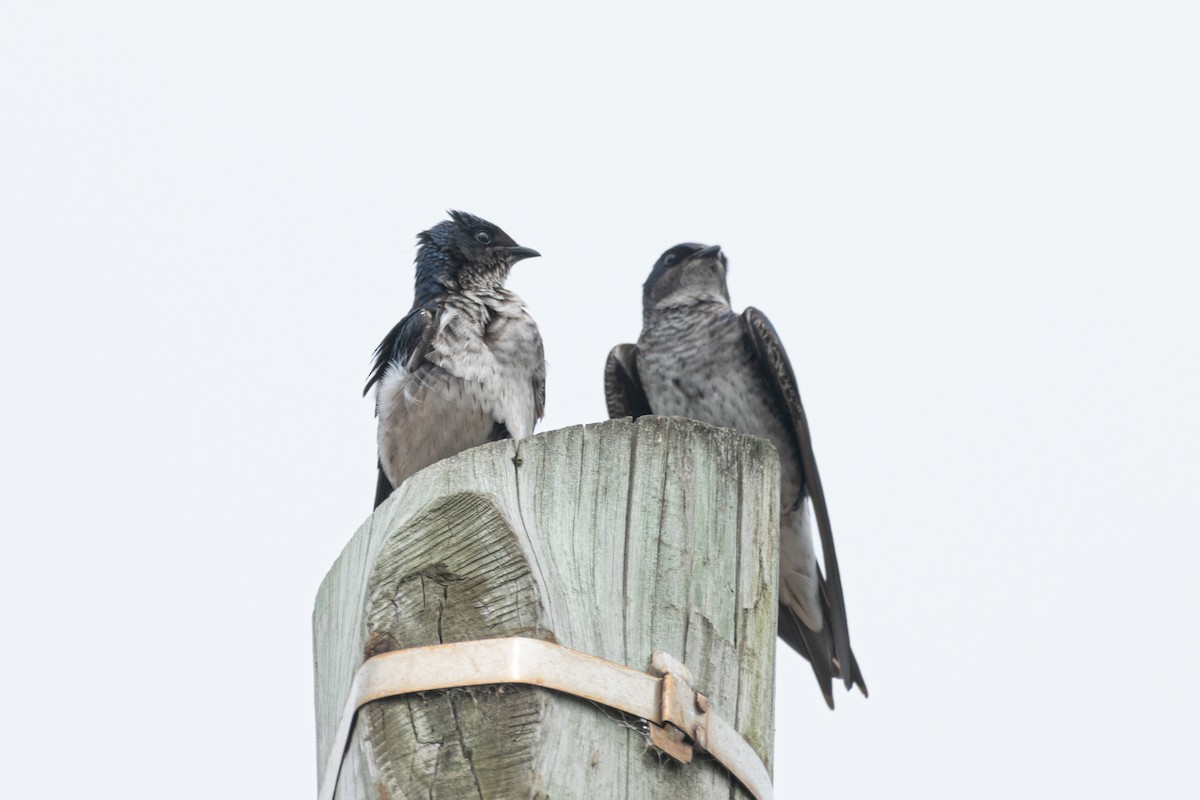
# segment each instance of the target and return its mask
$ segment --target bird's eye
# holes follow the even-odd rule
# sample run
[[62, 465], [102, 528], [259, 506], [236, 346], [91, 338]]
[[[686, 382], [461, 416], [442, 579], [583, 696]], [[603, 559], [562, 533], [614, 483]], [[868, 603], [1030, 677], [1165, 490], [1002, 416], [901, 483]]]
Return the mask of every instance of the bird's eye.
[[669, 266], [674, 263], [677, 259], [676, 254], [670, 252], [664, 259], [664, 266]]
[[487, 231], [481, 230], [475, 233], [474, 236], [475, 240], [485, 245], [491, 243], [491, 236]]

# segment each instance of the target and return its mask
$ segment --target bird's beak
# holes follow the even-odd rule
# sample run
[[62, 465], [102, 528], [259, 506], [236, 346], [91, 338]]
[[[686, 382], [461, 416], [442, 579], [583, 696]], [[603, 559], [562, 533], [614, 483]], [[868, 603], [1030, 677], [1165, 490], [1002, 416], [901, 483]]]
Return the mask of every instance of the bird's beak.
[[506, 247], [509, 263], [511, 264], [524, 259], [532, 257], [540, 257], [541, 253], [531, 248], [518, 246]]
[[701, 259], [718, 254], [721, 250], [720, 245], [712, 245], [707, 247], [691, 256], [691, 259]]

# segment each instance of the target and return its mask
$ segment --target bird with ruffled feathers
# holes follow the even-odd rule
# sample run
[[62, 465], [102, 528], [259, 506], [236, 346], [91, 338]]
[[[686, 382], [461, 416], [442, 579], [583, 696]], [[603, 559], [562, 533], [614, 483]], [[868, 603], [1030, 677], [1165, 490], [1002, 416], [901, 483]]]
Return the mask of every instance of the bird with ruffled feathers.
[[381, 504], [408, 476], [442, 459], [493, 440], [528, 437], [543, 414], [545, 393], [545, 358], [539, 330], [519, 297], [504, 286], [514, 263], [541, 254], [520, 244], [491, 222], [461, 211], [449, 211], [450, 218], [419, 234], [414, 299], [411, 310], [387, 335], [375, 351], [374, 364], [363, 394], [375, 387], [378, 424], [378, 475], [375, 505]]

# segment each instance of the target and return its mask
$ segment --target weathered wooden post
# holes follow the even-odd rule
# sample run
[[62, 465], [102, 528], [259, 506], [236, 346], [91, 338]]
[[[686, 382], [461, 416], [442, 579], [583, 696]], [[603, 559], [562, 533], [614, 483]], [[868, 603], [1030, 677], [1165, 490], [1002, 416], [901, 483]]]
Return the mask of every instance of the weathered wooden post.
[[[734, 727], [770, 769], [772, 756], [778, 512], [778, 461], [769, 443], [684, 419], [645, 417], [557, 430], [515, 443], [501, 441], [443, 461], [411, 478], [355, 534], [321, 585], [314, 613], [318, 770], [321, 779], [355, 670], [371, 655], [405, 648], [510, 636], [547, 640], [646, 672], [654, 651], [664, 651], [687, 665], [711, 709]], [[681, 766], [650, 746], [643, 721], [580, 698], [534, 686], [504, 685], [411, 694], [377, 700], [361, 707], [338, 779], [338, 798], [427, 798], [505, 800], [512, 798], [747, 798], [751, 796], [723, 767], [704, 754]]]

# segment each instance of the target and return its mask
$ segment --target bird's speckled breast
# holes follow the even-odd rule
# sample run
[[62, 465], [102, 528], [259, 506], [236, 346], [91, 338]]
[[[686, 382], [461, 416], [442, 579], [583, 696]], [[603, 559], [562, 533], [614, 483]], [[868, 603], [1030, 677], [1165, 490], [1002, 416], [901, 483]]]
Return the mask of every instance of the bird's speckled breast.
[[798, 456], [788, 428], [781, 420], [774, 395], [765, 385], [753, 356], [745, 345], [740, 317], [727, 306], [716, 304], [698, 304], [674, 309], [657, 310], [647, 319], [638, 343], [638, 369], [642, 385], [653, 412], [658, 415], [686, 417], [768, 439], [777, 447], [781, 460], [784, 505], [795, 501], [802, 490]]

